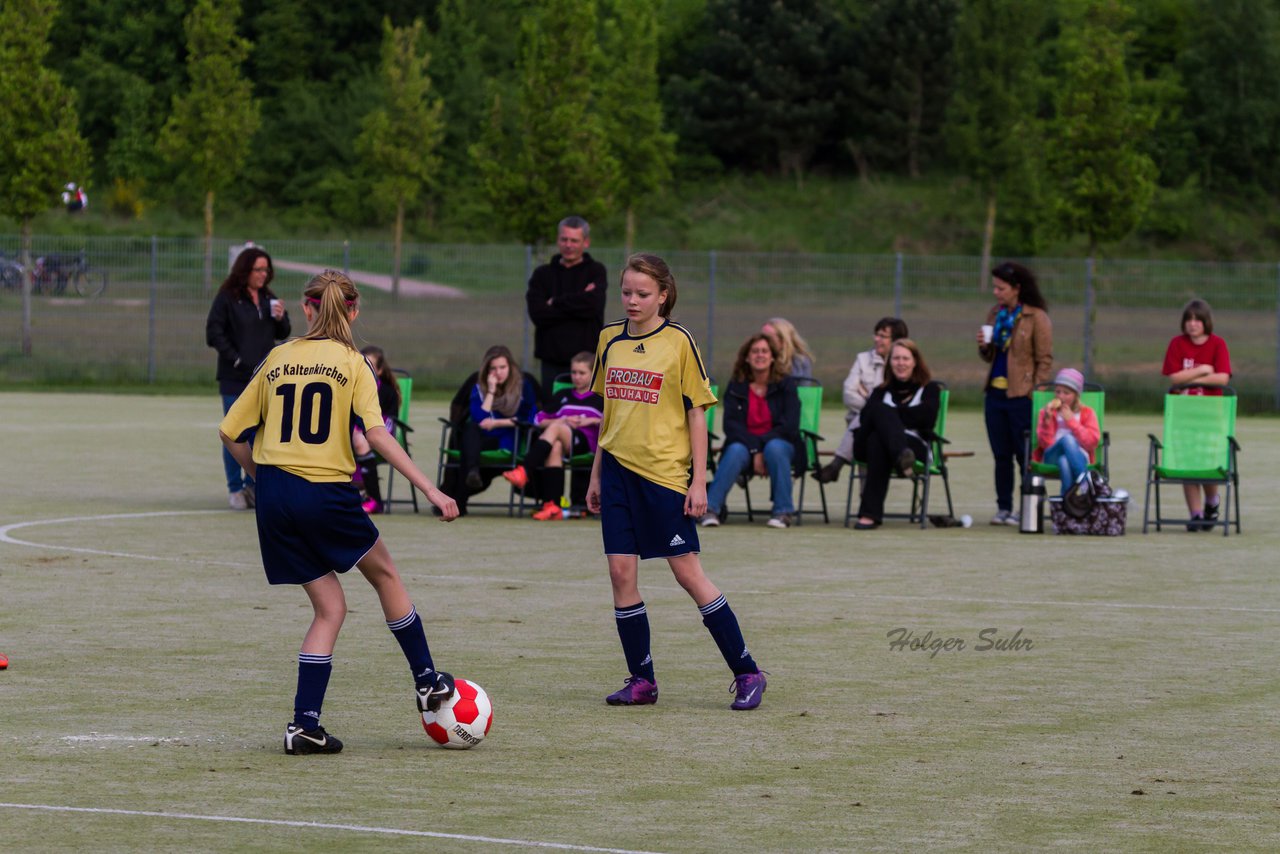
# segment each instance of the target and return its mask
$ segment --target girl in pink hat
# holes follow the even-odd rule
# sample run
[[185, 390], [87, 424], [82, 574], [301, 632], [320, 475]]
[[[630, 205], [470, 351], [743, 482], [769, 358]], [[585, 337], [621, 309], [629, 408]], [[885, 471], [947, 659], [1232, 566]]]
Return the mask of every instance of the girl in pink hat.
[[1061, 479], [1061, 493], [1065, 495], [1068, 490], [1094, 460], [1094, 454], [1100, 439], [1100, 429], [1094, 410], [1081, 404], [1080, 399], [1084, 384], [1083, 376], [1079, 370], [1067, 368], [1058, 372], [1054, 382], [1055, 398], [1042, 408], [1037, 426], [1038, 446], [1032, 458], [1058, 467]]

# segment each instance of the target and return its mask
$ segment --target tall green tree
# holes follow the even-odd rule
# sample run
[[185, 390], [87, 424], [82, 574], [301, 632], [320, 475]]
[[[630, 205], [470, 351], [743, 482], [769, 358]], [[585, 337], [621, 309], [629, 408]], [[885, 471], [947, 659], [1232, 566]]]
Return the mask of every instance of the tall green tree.
[[[985, 290], [988, 286], [1000, 188], [1010, 176], [1027, 167], [1028, 161], [1039, 160], [1037, 104], [1037, 38], [1042, 25], [1043, 4], [1036, 0], [969, 0], [963, 7], [958, 20], [955, 47], [953, 89], [947, 115], [946, 136], [953, 157], [981, 191], [986, 208], [978, 289]], [[999, 34], [998, 49], [993, 49], [993, 34]]]
[[[1054, 213], [1057, 226], [1065, 236], [1085, 235], [1091, 259], [1100, 243], [1118, 240], [1133, 230], [1147, 209], [1156, 187], [1157, 169], [1144, 143], [1156, 120], [1154, 110], [1135, 104], [1126, 65], [1126, 45], [1132, 34], [1126, 27], [1132, 12], [1121, 0], [1076, 0], [1067, 17], [1059, 41], [1063, 77], [1056, 82], [1055, 115], [1049, 125], [1048, 168], [1054, 184]], [[1088, 325], [1093, 328], [1094, 297], [1091, 278], [1085, 298], [1090, 310]], [[1086, 374], [1092, 363], [1092, 337], [1087, 335], [1084, 359]]]
[[1249, 191], [1260, 187], [1272, 192], [1280, 191], [1280, 11], [1272, 0], [1199, 0], [1195, 5], [1190, 42], [1180, 61], [1188, 90], [1188, 114], [1199, 145], [1199, 173], [1206, 188], [1232, 192]]
[[382, 103], [364, 118], [355, 149], [366, 163], [373, 178], [373, 193], [394, 209], [392, 293], [398, 299], [405, 209], [434, 182], [440, 163], [436, 150], [443, 135], [442, 102], [433, 95], [428, 69], [430, 58], [424, 47], [425, 28], [422, 19], [416, 19], [410, 27], [393, 28], [389, 19], [384, 19], [384, 39], [381, 63]]
[[912, 178], [920, 176], [922, 164], [940, 148], [940, 131], [947, 104], [958, 0], [872, 0], [864, 16], [854, 21], [852, 43], [843, 52], [849, 56], [839, 87], [847, 146], [904, 170]]
[[631, 253], [635, 237], [635, 215], [637, 206], [669, 186], [675, 147], [675, 135], [665, 130], [657, 77], [658, 19], [655, 0], [606, 0], [602, 43], [608, 67], [601, 79], [599, 106], [611, 148], [620, 168], [615, 199], [626, 212], [624, 251]]
[[596, 219], [611, 208], [619, 167], [610, 149], [594, 96], [601, 69], [596, 0], [540, 0], [537, 10], [522, 20], [515, 104], [503, 100], [500, 92], [493, 93], [490, 120], [481, 138], [472, 148], [486, 193], [500, 221], [522, 241], [541, 245], [564, 216], [574, 214]]
[[171, 113], [161, 130], [157, 147], [170, 163], [189, 177], [204, 195], [205, 256], [204, 283], [207, 290], [212, 284], [212, 249], [215, 195], [241, 171], [249, 151], [250, 143], [260, 123], [260, 111], [250, 83], [240, 71], [253, 46], [236, 32], [240, 0], [198, 0], [184, 21], [188, 53], [186, 66], [189, 84], [187, 92], [174, 96]]
[[55, 0], [5, 0], [0, 5], [0, 129], [0, 207], [20, 222], [20, 259], [24, 269], [22, 307], [22, 355], [29, 356], [32, 350], [31, 317], [31, 220], [35, 215], [57, 204], [60, 188], [70, 178], [80, 179], [88, 165], [88, 147], [79, 132], [74, 93], [62, 83], [60, 76], [45, 66], [50, 29], [59, 8]]
[[793, 174], [799, 185], [816, 151], [828, 140], [837, 108], [831, 94], [836, 88], [832, 38], [835, 20], [830, 3], [818, 0], [708, 0], [702, 23], [705, 35], [691, 46], [666, 85], [681, 139], [710, 152], [727, 165], [750, 169], [775, 166], [784, 174]]

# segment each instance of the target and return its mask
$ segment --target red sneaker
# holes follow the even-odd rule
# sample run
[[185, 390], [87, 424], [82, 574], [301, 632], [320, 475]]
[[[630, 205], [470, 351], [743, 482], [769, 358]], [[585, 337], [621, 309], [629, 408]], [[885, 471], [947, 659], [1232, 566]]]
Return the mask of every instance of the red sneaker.
[[514, 486], [518, 489], [523, 490], [526, 486], [528, 482], [528, 475], [526, 469], [522, 466], [518, 466], [510, 471], [503, 471], [502, 476]]
[[542, 509], [531, 515], [533, 519], [539, 521], [559, 520], [563, 518], [563, 514], [558, 502], [549, 501], [544, 504]]

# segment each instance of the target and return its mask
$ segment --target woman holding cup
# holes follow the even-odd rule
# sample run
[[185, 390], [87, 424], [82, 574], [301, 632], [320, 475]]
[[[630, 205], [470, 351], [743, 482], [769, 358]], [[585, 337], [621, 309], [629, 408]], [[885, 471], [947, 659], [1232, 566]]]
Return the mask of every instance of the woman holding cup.
[[[256, 369], [276, 343], [290, 337], [291, 324], [284, 306], [270, 287], [275, 274], [270, 256], [261, 248], [249, 246], [237, 255], [212, 304], [206, 323], [206, 344], [218, 352], [216, 377], [222, 401], [224, 416], [249, 383]], [[233, 510], [248, 510], [257, 504], [253, 477], [243, 469], [225, 447], [222, 453], [230, 506]]]
[[1036, 385], [1050, 381], [1052, 368], [1052, 326], [1044, 300], [1031, 269], [1015, 262], [1003, 262], [992, 271], [992, 289], [997, 302], [988, 312], [985, 324], [978, 330], [976, 338], [979, 356], [990, 365], [985, 386], [985, 419], [989, 442], [993, 453], [997, 508], [990, 524], [1018, 526], [1021, 518], [1013, 509], [1013, 466], [1016, 458], [1019, 468], [1025, 467], [1024, 437], [1031, 428], [1031, 394]]

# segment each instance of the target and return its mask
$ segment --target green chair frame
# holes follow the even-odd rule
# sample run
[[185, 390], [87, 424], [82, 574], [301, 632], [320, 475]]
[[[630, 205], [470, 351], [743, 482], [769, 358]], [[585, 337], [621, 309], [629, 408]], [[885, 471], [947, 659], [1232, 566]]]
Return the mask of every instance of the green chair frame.
[[[909, 479], [912, 483], [912, 494], [910, 508], [907, 513], [884, 513], [884, 519], [905, 519], [909, 522], [918, 523], [922, 530], [928, 525], [928, 508], [933, 478], [940, 478], [943, 484], [949, 516], [954, 516], [954, 507], [949, 484], [949, 474], [944, 447], [949, 441], [946, 436], [950, 392], [944, 383], [939, 381], [940, 389], [938, 414], [934, 426], [934, 437], [929, 443], [929, 457], [928, 461], [916, 460], [911, 475], [905, 476], [895, 471], [891, 472], [891, 479]], [[865, 464], [855, 461], [850, 470], [844, 526], [849, 528], [855, 514], [852, 505], [856, 482], [862, 480], [864, 488], [866, 475]], [[861, 486], [855, 491], [861, 496]]]
[[[393, 419], [394, 437], [406, 453], [411, 457], [409, 436], [414, 430], [409, 424], [409, 416], [413, 379], [403, 369], [392, 369], [396, 373], [400, 396], [400, 407], [397, 416]], [[410, 498], [393, 499], [394, 482], [397, 471], [379, 455], [375, 461], [375, 465], [386, 464], [388, 471], [386, 481], [386, 492], [384, 498], [384, 511], [390, 514], [394, 505], [399, 504], [412, 505], [414, 514], [420, 512], [416, 487], [409, 481]]]
[[[480, 467], [508, 471], [517, 467], [527, 450], [529, 440], [530, 426], [519, 422], [516, 427], [517, 435], [514, 447], [510, 450], [483, 450], [480, 455]], [[442, 426], [437, 471], [437, 484], [443, 483], [446, 470], [461, 470], [460, 451], [450, 447], [456, 425], [445, 417], [439, 417]], [[479, 502], [467, 500], [468, 509], [479, 507], [506, 507], [509, 518], [524, 510], [524, 491], [509, 484], [508, 497], [505, 503], [499, 501]]]
[[[1032, 413], [1031, 428], [1024, 435], [1024, 480], [1031, 475], [1039, 475], [1048, 479], [1060, 479], [1059, 466], [1032, 461], [1032, 454], [1039, 446], [1036, 429], [1042, 409], [1054, 396], [1053, 383], [1042, 383], [1034, 389], [1032, 395]], [[1110, 435], [1105, 428], [1105, 390], [1100, 384], [1087, 382], [1080, 397], [1081, 403], [1093, 409], [1098, 421], [1101, 437], [1094, 454], [1094, 462], [1090, 464], [1089, 469], [1100, 473], [1109, 480], [1109, 457]]]
[[[1201, 525], [1222, 526], [1224, 537], [1228, 536], [1233, 522], [1238, 535], [1241, 531], [1240, 516], [1238, 455], [1241, 448], [1235, 437], [1237, 406], [1236, 392], [1231, 386], [1188, 385], [1174, 387], [1164, 400], [1163, 441], [1150, 434], [1143, 526], [1144, 535], [1153, 521], [1158, 532], [1164, 523], [1186, 525], [1194, 521], [1189, 518], [1171, 518], [1163, 516], [1160, 499], [1160, 487], [1167, 484], [1216, 484], [1224, 486], [1220, 518], [1212, 522], [1197, 520]], [[1222, 391], [1222, 395], [1185, 395], [1176, 392], [1197, 387]], [[1155, 498], [1153, 517], [1151, 513], [1153, 493]], [[1232, 503], [1234, 494], [1234, 519]]]
[[[564, 469], [570, 480], [570, 495], [572, 491], [572, 483], [573, 473], [585, 471], [589, 474], [594, 465], [595, 454], [591, 453], [576, 454], [564, 461]], [[551, 393], [553, 397], [562, 391], [572, 387], [572, 382], [568, 373], [561, 373], [554, 378]], [[527, 505], [525, 490], [520, 488], [519, 492], [518, 511], [519, 515], [524, 515]], [[533, 425], [529, 425], [530, 433], [527, 442], [531, 442], [538, 431]], [[571, 511], [586, 511], [584, 506], [571, 505]], [[524, 453], [520, 455], [523, 462]]]

